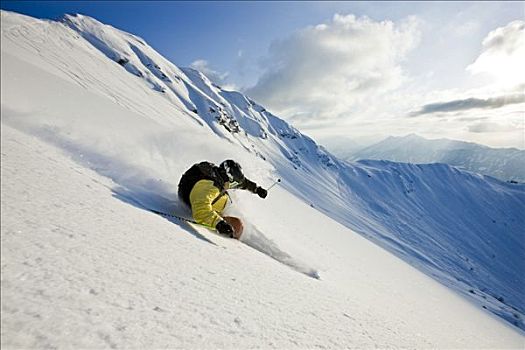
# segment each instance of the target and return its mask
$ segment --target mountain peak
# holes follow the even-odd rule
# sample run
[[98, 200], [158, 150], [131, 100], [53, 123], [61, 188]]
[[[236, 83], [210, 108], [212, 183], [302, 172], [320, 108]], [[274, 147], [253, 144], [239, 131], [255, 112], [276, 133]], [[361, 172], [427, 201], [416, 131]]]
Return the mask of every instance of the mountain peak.
[[79, 24], [81, 23], [94, 25], [95, 24], [101, 26], [106, 26], [106, 25], [92, 17], [78, 13], [67, 13], [60, 17], [59, 18], [58, 20], [63, 23], [74, 23]]
[[411, 133], [403, 137], [404, 139], [413, 140], [424, 140], [424, 138], [414, 133]]

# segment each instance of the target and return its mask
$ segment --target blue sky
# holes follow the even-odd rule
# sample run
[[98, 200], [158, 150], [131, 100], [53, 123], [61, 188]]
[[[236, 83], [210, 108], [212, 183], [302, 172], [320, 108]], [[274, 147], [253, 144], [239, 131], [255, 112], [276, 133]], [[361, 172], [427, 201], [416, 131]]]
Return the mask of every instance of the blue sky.
[[[326, 2], [233, 1], [229, 2], [211, 1], [32, 1], [2, 1], [1, 8], [40, 18], [55, 19], [66, 13], [80, 13], [93, 17], [102, 22], [143, 37], [149, 44], [177, 65], [188, 66], [193, 62], [200, 59], [208, 61], [213, 68], [220, 72], [230, 72], [234, 77], [236, 85], [242, 86], [249, 85], [257, 78], [257, 60], [264, 56], [271, 42], [290, 34], [305, 27], [329, 21], [336, 13], [344, 14], [364, 15], [378, 21], [387, 20], [398, 21], [412, 14], [431, 19], [436, 26], [462, 11], [472, 11], [470, 18], [476, 18], [483, 22], [483, 27], [472, 37], [473, 50], [477, 49], [483, 37], [489, 30], [508, 23], [513, 18], [523, 17], [523, 4], [518, 3], [440, 2]], [[239, 52], [243, 52], [245, 60], [251, 62], [253, 67], [242, 72], [236, 71], [239, 59]]]
[[[519, 74], [501, 70], [498, 66], [511, 67], [522, 50], [521, 45], [512, 59], [503, 57], [487, 44], [490, 33], [500, 28], [510, 45], [524, 32], [519, 24], [525, 20], [525, 4], [520, 2], [261, 2], [79, 1], [75, 2], [61, 1], [2, 1], [1, 8], [40, 18], [55, 19], [65, 13], [80, 13], [142, 37], [154, 48], [177, 65], [198, 67], [221, 85], [246, 92], [301, 129], [317, 137], [331, 136], [335, 133], [357, 137], [386, 135], [386, 131], [378, 133], [378, 123], [392, 134], [401, 135], [413, 132], [432, 138], [445, 137], [468, 140], [495, 146], [512, 146], [525, 148], [523, 137], [523, 102], [495, 109], [489, 101], [514, 93], [523, 81], [511, 79]], [[446, 106], [463, 105], [461, 101], [481, 101], [472, 109], [448, 111], [438, 107], [440, 103]], [[516, 20], [518, 25], [508, 26]]]
[[[40, 18], [56, 19], [65, 13], [80, 13], [93, 17], [102, 22], [143, 37], [152, 46], [176, 64], [186, 66], [199, 59], [205, 59], [220, 71], [231, 71], [238, 58], [239, 51], [245, 52], [252, 59], [263, 56], [272, 41], [301, 28], [331, 19], [334, 13], [353, 13], [377, 16], [377, 19], [385, 19], [387, 13], [395, 18], [402, 17], [403, 11], [387, 2], [380, 6], [371, 6], [366, 3], [324, 2], [262, 2], [180, 1], [13, 1], [2, 1], [1, 8]], [[405, 3], [399, 7], [408, 7]], [[244, 82], [239, 75], [238, 80]]]

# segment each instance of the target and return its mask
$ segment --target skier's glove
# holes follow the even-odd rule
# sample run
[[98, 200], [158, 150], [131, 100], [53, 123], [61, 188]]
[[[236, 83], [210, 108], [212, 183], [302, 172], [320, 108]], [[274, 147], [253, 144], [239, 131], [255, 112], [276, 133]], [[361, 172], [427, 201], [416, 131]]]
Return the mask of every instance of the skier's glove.
[[256, 189], [256, 193], [259, 197], [263, 198], [263, 199], [267, 197], [267, 195], [268, 191], [261, 187], [257, 187]]
[[216, 226], [216, 230], [220, 233], [224, 235], [226, 235], [230, 237], [233, 237], [233, 233], [234, 231], [232, 226], [227, 222], [223, 220], [222, 220], [218, 222]]

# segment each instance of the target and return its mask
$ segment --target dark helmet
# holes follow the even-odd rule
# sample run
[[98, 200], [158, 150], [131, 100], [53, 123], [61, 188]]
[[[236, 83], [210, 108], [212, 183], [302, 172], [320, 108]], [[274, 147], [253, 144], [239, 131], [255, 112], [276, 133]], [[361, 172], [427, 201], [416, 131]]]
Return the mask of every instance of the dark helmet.
[[222, 162], [219, 166], [220, 169], [225, 173], [227, 177], [229, 182], [234, 182], [241, 183], [244, 179], [244, 175], [243, 175], [241, 166], [236, 162], [230, 159]]

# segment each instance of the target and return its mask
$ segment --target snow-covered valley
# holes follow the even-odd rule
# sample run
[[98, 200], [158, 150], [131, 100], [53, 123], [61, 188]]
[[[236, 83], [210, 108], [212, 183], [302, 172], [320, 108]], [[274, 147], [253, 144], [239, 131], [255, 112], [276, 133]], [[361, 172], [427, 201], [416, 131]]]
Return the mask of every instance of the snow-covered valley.
[[[443, 165], [422, 166], [376, 161], [351, 164], [339, 161], [298, 131], [240, 93], [221, 90], [197, 71], [177, 68], [136, 37], [82, 16], [69, 16], [62, 22], [42, 21], [2, 11], [2, 346], [8, 348], [76, 347], [291, 348], [319, 347], [458, 348], [523, 348], [523, 327], [523, 279], [525, 190], [523, 185], [505, 183]], [[238, 159], [250, 178], [267, 187], [279, 176], [283, 185], [274, 187], [265, 201], [244, 192], [235, 192], [231, 212], [250, 224], [240, 243], [150, 212], [145, 207], [170, 212], [183, 211], [175, 195], [179, 177], [192, 163], [206, 159], [217, 163], [227, 158]]]

